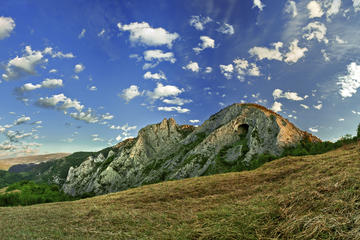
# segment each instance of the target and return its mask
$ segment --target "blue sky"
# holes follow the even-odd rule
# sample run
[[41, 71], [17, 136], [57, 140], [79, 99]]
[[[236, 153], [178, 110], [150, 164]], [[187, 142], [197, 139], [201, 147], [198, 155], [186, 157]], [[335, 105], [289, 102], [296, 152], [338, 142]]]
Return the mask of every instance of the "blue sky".
[[0, 2], [0, 59], [1, 63], [0, 74], [0, 158], [32, 154], [86, 150], [95, 151], [136, 135], [139, 130], [146, 125], [159, 122], [164, 118], [174, 117], [179, 124], [199, 125], [210, 116], [226, 106], [236, 102], [254, 102], [274, 110], [300, 127], [325, 140], [334, 140], [348, 133], [354, 134], [357, 125], [360, 121], [360, 44], [360, 0], [293, 1], [247, 0], [198, 0], [137, 0], [131, 1], [73, 0], [55, 1], [5, 0]]

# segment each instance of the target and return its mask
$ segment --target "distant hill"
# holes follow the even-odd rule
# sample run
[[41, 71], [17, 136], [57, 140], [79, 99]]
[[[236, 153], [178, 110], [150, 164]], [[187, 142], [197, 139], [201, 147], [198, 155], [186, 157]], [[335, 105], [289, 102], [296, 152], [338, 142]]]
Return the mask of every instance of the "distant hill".
[[62, 158], [71, 154], [67, 153], [55, 153], [53, 154], [37, 155], [21, 157], [14, 158], [0, 159], [0, 170], [8, 170], [11, 166], [19, 164], [23, 164], [36, 163], [44, 162], [49, 160], [54, 159]]
[[25, 207], [12, 207], [0, 208], [0, 239], [171, 239], [343, 239], [347, 240], [360, 239], [360, 204], [360, 143], [358, 142], [324, 154], [298, 157], [286, 157], [270, 162], [255, 170], [222, 174], [171, 181], [131, 189], [124, 191], [72, 202], [66, 202], [36, 205]]

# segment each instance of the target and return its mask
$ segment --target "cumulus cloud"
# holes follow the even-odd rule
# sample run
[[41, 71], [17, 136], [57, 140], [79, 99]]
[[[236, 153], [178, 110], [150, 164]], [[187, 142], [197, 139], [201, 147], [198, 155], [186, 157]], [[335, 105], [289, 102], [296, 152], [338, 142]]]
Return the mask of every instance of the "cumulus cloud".
[[114, 118], [114, 116], [109, 113], [105, 113], [107, 114], [104, 114], [100, 117], [104, 120], [110, 120]]
[[118, 130], [123, 130], [121, 131], [128, 132], [134, 130], [138, 127], [136, 126], [130, 126], [127, 124], [126, 124], [122, 126], [117, 126], [113, 125], [109, 128], [111, 129]]
[[82, 29], [81, 33], [78, 35], [79, 40], [80, 39], [84, 37], [86, 32], [86, 29]]
[[209, 73], [211, 73], [213, 69], [211, 68], [213, 67], [206, 67], [204, 72], [208, 74]]
[[272, 94], [274, 99], [275, 100], [280, 98], [284, 98], [290, 100], [296, 101], [300, 101], [304, 100], [304, 98], [297, 95], [299, 94], [295, 92], [284, 92], [283, 90], [279, 89], [275, 89]]
[[355, 62], [351, 62], [347, 67], [347, 74], [338, 78], [337, 85], [340, 85], [339, 93], [343, 98], [352, 97], [357, 91], [357, 90], [360, 86], [360, 66]]
[[200, 70], [200, 68], [197, 62], [194, 62], [190, 61], [189, 64], [186, 64], [188, 65], [181, 67], [185, 70], [189, 70], [193, 72], [199, 72]]
[[123, 90], [122, 92], [123, 93], [118, 96], [122, 97], [127, 102], [128, 102], [134, 98], [143, 94], [139, 91], [139, 87], [135, 85], [132, 85], [128, 88]]
[[234, 66], [232, 64], [226, 65], [220, 65], [222, 64], [219, 65], [221, 73], [223, 74], [226, 79], [231, 79], [234, 72]]
[[140, 43], [149, 46], [156, 46], [167, 45], [169, 49], [172, 47], [173, 43], [180, 35], [176, 33], [171, 33], [162, 28], [153, 28], [146, 22], [137, 23], [139, 22], [134, 22], [127, 25], [123, 25], [119, 22], [117, 25], [120, 31], [130, 31], [130, 36], [129, 38], [132, 43]]
[[305, 109], [309, 109], [309, 106], [308, 106], [304, 104], [301, 104], [299, 105]]
[[197, 45], [199, 46], [192, 49], [194, 50], [196, 54], [198, 54], [202, 51], [207, 48], [215, 48], [215, 40], [210, 38], [211, 37], [205, 36], [201, 36], [200, 39], [202, 42]]
[[57, 73], [57, 70], [56, 69], [53, 69], [49, 70], [49, 73]]
[[150, 79], [161, 80], [161, 79], [165, 80], [167, 79], [164, 73], [162, 72], [156, 73], [152, 73], [148, 71], [148, 72], [145, 73], [143, 77], [145, 78], [143, 79]]
[[43, 52], [43, 54], [47, 54], [51, 56], [53, 58], [73, 58], [76, 57], [72, 54], [74, 53], [64, 53], [60, 51], [56, 52], [54, 52], [52, 47], [46, 47]]
[[227, 79], [231, 79], [234, 71], [234, 66], [231, 64], [227, 65], [219, 65], [221, 72], [224, 76]]
[[289, 14], [294, 18], [298, 15], [298, 13], [296, 3], [295, 1], [290, 1], [290, 0], [286, 3], [285, 8], [285, 12]]
[[175, 106], [177, 107], [158, 107], [159, 112], [160, 111], [164, 111], [169, 112], [175, 111], [179, 113], [185, 113], [190, 112], [190, 110], [186, 108], [183, 108], [179, 106]]
[[323, 107], [322, 103], [317, 104], [319, 105], [313, 105], [314, 108], [318, 110], [321, 110], [322, 106]]
[[77, 73], [78, 73], [82, 72], [85, 68], [85, 66], [83, 64], [79, 63], [80, 64], [76, 64], [74, 68], [74, 72]]
[[75, 119], [78, 120], [84, 121], [88, 123], [97, 123], [99, 121], [98, 117], [94, 114], [93, 110], [89, 108], [86, 112], [80, 112], [70, 113], [70, 116]]
[[307, 8], [309, 12], [309, 18], [318, 18], [322, 17], [322, 16], [324, 13], [321, 6], [319, 2], [315, 1], [311, 1], [307, 4]]
[[204, 26], [208, 23], [214, 21], [209, 17], [195, 16], [191, 16], [189, 23], [191, 27], [192, 25], [195, 29], [200, 31], [204, 30]]
[[225, 23], [223, 23], [217, 30], [218, 32], [229, 35], [233, 35], [235, 33], [234, 28], [232, 25]]
[[257, 7], [261, 12], [265, 6], [261, 1], [262, 0], [253, 0], [253, 8]]
[[309, 51], [308, 50], [306, 47], [302, 48], [299, 47], [298, 44], [299, 41], [296, 38], [291, 44], [289, 47], [289, 51], [290, 52], [286, 53], [284, 61], [288, 63], [295, 63], [301, 58], [305, 56], [305, 52]]
[[[84, 106], [80, 104], [80, 102], [75, 99], [74, 100], [65, 96], [65, 95], [61, 93], [62, 94], [54, 95], [51, 97], [44, 97], [46, 98], [41, 97], [36, 103], [37, 106], [48, 108], [57, 108], [63, 110], [70, 109], [68, 108], [73, 108], [80, 112], [83, 108]], [[61, 106], [57, 106], [58, 103], [62, 103], [62, 105]]]
[[157, 87], [152, 91], [148, 91], [147, 94], [152, 100], [161, 99], [165, 97], [168, 97], [173, 96], [173, 97], [177, 96], [183, 92], [184, 92], [184, 89], [181, 89], [176, 86], [170, 85], [164, 85], [160, 83], [157, 83]]
[[14, 29], [16, 25], [14, 21], [11, 17], [5, 17], [1, 16], [0, 19], [0, 40], [1, 40], [10, 36], [11, 33]]
[[272, 111], [277, 112], [281, 112], [282, 110], [282, 103], [275, 101], [272, 106], [271, 109]]
[[244, 81], [246, 75], [253, 76], [259, 76], [261, 75], [259, 67], [254, 63], [249, 63], [247, 60], [238, 58], [233, 60], [235, 73], [236, 73], [237, 77], [240, 81]]
[[311, 128], [313, 127], [309, 128], [309, 131], [316, 133], [318, 132], [318, 129], [316, 128]]
[[5, 68], [5, 72], [6, 73], [2, 74], [3, 79], [7, 80], [13, 80], [28, 75], [32, 75], [36, 74], [35, 67], [42, 62], [43, 56], [42, 52], [40, 51], [33, 51], [30, 46], [26, 46], [24, 55], [21, 57], [17, 56], [9, 61]]
[[31, 118], [26, 116], [23, 116], [14, 121], [14, 125], [18, 125], [22, 124], [31, 120]]
[[144, 60], [152, 63], [148, 63], [144, 64], [143, 69], [147, 69], [155, 67], [161, 62], [163, 61], [167, 61], [171, 63], [175, 63], [176, 62], [176, 58], [175, 58], [173, 53], [171, 52], [163, 52], [162, 50], [158, 50], [148, 50], [144, 52]]
[[348, 43], [346, 41], [342, 39], [337, 35], [336, 36], [335, 41], [339, 44], [343, 44]]
[[172, 99], [164, 99], [163, 102], [167, 104], [169, 104], [183, 106], [185, 104], [190, 103], [193, 101], [190, 99], [185, 99], [176, 97]]
[[356, 12], [360, 11], [360, 0], [353, 0], [353, 5], [355, 13]]
[[322, 41], [327, 44], [328, 43], [328, 39], [326, 37], [327, 28], [326, 27], [324, 24], [317, 21], [316, 22], [312, 22], [307, 25], [307, 26], [302, 29], [308, 32], [304, 34], [303, 37], [304, 38], [308, 40], [317, 39], [318, 41], [319, 42], [323, 42]]
[[93, 91], [97, 91], [97, 87], [96, 86], [92, 86], [88, 88], [90, 89], [88, 90]]
[[252, 56], [256, 56], [258, 59], [259, 60], [267, 59], [270, 60], [275, 60], [282, 61], [283, 57], [279, 49], [284, 46], [282, 42], [275, 42], [277, 43], [272, 43], [272, 46], [274, 46], [274, 49], [270, 49], [265, 47], [254, 47], [249, 50], [249, 54]]
[[63, 85], [63, 81], [60, 79], [52, 79], [46, 78], [41, 84], [37, 84], [27, 83], [25, 84], [21, 87], [16, 89], [16, 92], [20, 94], [21, 94], [24, 92], [31, 91], [42, 88], [53, 88], [62, 87]]
[[193, 124], [200, 123], [200, 120], [189, 120], [189, 122]]
[[328, 19], [333, 15], [337, 15], [339, 13], [342, 1], [340, 0], [332, 0], [331, 4], [329, 9], [327, 10], [326, 15]]

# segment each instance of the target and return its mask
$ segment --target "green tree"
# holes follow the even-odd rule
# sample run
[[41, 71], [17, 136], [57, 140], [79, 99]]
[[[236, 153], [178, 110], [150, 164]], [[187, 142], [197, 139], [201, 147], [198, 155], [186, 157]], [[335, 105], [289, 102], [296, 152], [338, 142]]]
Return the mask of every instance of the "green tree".
[[360, 122], [357, 129], [357, 138], [360, 139]]

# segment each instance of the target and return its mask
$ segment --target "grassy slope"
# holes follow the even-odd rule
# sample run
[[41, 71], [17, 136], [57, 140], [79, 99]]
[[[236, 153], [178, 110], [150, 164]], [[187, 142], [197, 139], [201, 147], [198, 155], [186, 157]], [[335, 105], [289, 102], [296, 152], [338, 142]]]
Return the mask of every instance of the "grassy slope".
[[72, 202], [55, 203], [21, 207], [0, 208], [0, 239], [360, 239], [360, 143], [345, 146], [337, 150], [320, 155], [301, 157], [287, 157], [268, 163], [254, 171], [223, 174], [154, 184], [121, 192]]

